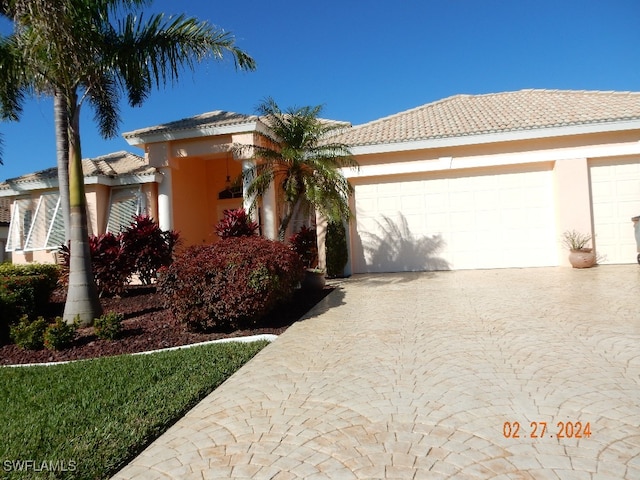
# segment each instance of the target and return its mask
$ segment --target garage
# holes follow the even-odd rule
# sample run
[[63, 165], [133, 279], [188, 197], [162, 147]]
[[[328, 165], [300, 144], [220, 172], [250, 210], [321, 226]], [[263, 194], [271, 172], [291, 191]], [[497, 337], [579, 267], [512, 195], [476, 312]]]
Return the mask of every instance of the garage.
[[640, 215], [640, 158], [630, 158], [623, 161], [610, 162], [590, 162], [590, 174], [592, 205], [596, 249], [600, 257], [599, 264], [610, 264], [635, 263], [637, 255], [637, 250], [631, 217]]
[[550, 164], [510, 166], [488, 171], [467, 170], [361, 179], [355, 185], [355, 220], [352, 224], [351, 236], [354, 273], [445, 270], [547, 266], [558, 265], [558, 238], [555, 222], [553, 178]]

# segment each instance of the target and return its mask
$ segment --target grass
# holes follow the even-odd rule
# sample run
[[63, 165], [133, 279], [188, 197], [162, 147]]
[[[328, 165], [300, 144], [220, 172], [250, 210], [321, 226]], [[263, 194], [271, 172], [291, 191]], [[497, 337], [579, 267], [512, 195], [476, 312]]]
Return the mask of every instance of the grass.
[[[146, 447], [150, 443], [263, 348], [267, 341], [249, 343], [225, 343], [139, 356], [126, 355], [45, 367], [0, 368], [0, 478], [32, 478], [96, 479], [109, 478]], [[18, 462], [32, 462], [23, 465], [23, 471], [18, 471]]]

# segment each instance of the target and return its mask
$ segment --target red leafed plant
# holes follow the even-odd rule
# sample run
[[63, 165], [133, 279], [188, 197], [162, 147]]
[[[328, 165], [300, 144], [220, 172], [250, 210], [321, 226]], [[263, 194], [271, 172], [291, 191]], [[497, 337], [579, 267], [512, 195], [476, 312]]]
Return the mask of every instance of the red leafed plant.
[[[137, 273], [142, 283], [149, 284], [157, 278], [157, 272], [159, 268], [170, 264], [173, 258], [173, 251], [178, 241], [178, 234], [173, 231], [162, 231], [156, 223], [149, 216], [134, 216], [131, 224], [122, 232], [116, 235], [110, 232], [94, 236], [90, 236], [89, 241], [93, 273], [100, 296], [111, 295], [121, 295], [125, 290], [133, 275]], [[61, 246], [60, 251], [63, 261], [62, 283], [66, 282], [69, 266], [69, 247]]]
[[300, 230], [289, 238], [289, 243], [292, 250], [300, 256], [304, 264], [305, 268], [315, 268], [318, 263], [318, 254], [316, 230], [305, 226], [303, 226]]
[[240, 208], [241, 209], [229, 210], [225, 210], [223, 219], [216, 225], [216, 234], [222, 239], [233, 237], [251, 236], [255, 235], [259, 227], [257, 223], [252, 220], [244, 209]]
[[191, 330], [231, 330], [259, 324], [260, 319], [279, 303], [288, 299], [301, 279], [304, 269], [299, 257], [283, 243], [269, 240], [258, 236], [245, 236], [222, 239], [214, 245], [191, 246], [181, 253], [169, 267], [163, 269], [158, 282], [159, 290], [164, 294], [166, 305], [177, 319], [185, 324]]
[[162, 231], [159, 226], [151, 217], [143, 215], [133, 216], [133, 221], [120, 235], [127, 257], [133, 269], [138, 275], [142, 283], [147, 285], [152, 283], [157, 277], [158, 269], [171, 263], [173, 256], [173, 251], [179, 239], [178, 233], [174, 231]]

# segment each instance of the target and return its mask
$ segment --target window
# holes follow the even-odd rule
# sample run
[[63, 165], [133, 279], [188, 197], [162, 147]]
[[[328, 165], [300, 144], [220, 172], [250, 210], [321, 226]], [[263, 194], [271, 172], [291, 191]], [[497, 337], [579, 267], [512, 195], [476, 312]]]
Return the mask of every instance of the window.
[[131, 224], [133, 216], [138, 215], [143, 212], [145, 208], [144, 203], [144, 199], [140, 187], [126, 188], [122, 188], [112, 189], [111, 196], [110, 206], [107, 224], [107, 232], [118, 233]]
[[49, 249], [56, 249], [63, 243], [65, 234], [59, 197], [58, 193], [46, 193], [35, 199], [27, 198], [15, 199], [9, 229], [6, 251], [29, 251]]

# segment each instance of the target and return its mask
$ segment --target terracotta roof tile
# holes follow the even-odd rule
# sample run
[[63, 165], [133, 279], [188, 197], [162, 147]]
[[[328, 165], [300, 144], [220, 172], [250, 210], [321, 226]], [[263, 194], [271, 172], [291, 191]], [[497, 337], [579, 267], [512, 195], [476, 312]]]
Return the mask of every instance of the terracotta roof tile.
[[522, 90], [513, 92], [479, 95], [457, 95], [345, 130], [335, 136], [331, 140], [355, 146], [393, 143], [514, 131], [640, 119], [640, 92], [565, 91], [557, 90]]

